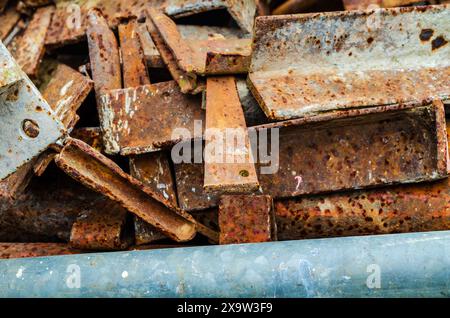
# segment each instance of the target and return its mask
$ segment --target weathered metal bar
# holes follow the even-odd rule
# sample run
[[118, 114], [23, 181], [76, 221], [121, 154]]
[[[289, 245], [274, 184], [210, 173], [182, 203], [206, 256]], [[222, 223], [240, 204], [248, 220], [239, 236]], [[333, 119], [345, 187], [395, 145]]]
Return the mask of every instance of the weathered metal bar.
[[[250, 61], [251, 49], [251, 39], [221, 39], [221, 38], [202, 40], [193, 40], [185, 41], [182, 37], [175, 23], [168, 16], [155, 9], [148, 9], [148, 18], [152, 20], [156, 31], [176, 61], [180, 69], [191, 76], [198, 75], [213, 75], [232, 74], [247, 73]], [[154, 39], [159, 50], [160, 44], [156, 39]]]
[[[206, 144], [205, 148], [211, 150], [205, 153], [205, 169], [204, 190], [209, 191], [240, 192], [249, 192], [257, 190], [259, 186], [252, 150], [243, 111], [237, 91], [235, 77], [209, 77], [207, 80], [207, 86], [206, 135]], [[207, 135], [211, 132], [210, 136]]]
[[31, 77], [37, 77], [38, 69], [45, 51], [45, 39], [53, 14], [55, 10], [54, 6], [48, 6], [37, 9], [23, 34], [15, 38], [12, 43], [9, 44], [8, 48], [24, 72]]
[[43, 151], [51, 144], [56, 142], [64, 133], [64, 129], [61, 123], [57, 119], [51, 108], [43, 99], [40, 93], [16, 63], [4, 45], [0, 41], [0, 63], [2, 67], [0, 70], [0, 105], [0, 117], [2, 121], [0, 128], [0, 180], [2, 180], [14, 172], [19, 167], [29, 161]]
[[313, 5], [318, 1], [316, 0], [290, 0], [283, 2], [283, 3], [273, 10], [272, 14], [274, 15], [278, 15], [291, 14], [300, 13]]
[[[0, 261], [0, 296], [5, 297], [193, 297], [318, 297], [446, 297], [450, 292], [448, 282], [450, 271], [450, 232], [423, 233], [284, 242], [158, 250], [54, 257], [38, 259]], [[75, 269], [80, 275], [80, 289], [74, 287], [66, 281], [73, 276]], [[198, 272], [207, 279], [199, 279]], [[109, 286], [122, 286], [112, 290]], [[24, 279], [17, 279], [20, 273]]]
[[204, 112], [201, 108], [201, 96], [186, 95], [181, 92], [176, 82], [171, 81], [127, 89], [115, 90], [103, 95], [100, 102], [104, 116], [102, 123], [103, 127], [105, 144], [105, 151], [110, 154], [115, 154], [119, 153], [123, 155], [140, 154], [157, 151], [171, 146], [182, 140], [179, 135], [174, 135], [175, 129], [186, 129], [193, 134], [196, 120], [203, 120], [205, 116]]
[[248, 34], [241, 31], [241, 29], [230, 27], [223, 27], [203, 25], [193, 25], [177, 24], [177, 30], [182, 38], [185, 40], [200, 40], [223, 39], [237, 39], [250, 38]]
[[99, 152], [103, 152], [103, 139], [101, 129], [100, 127], [85, 127], [83, 128], [77, 128], [72, 131], [71, 136], [72, 137], [76, 139], [78, 139], [84, 142]]
[[[261, 168], [269, 164], [257, 164], [258, 179], [264, 194], [271, 195], [276, 199], [293, 197], [303, 195], [380, 186], [401, 183], [411, 183], [445, 178], [447, 174], [447, 143], [443, 105], [436, 100], [433, 105], [421, 106], [417, 105], [391, 106], [350, 110], [301, 119], [264, 125], [249, 129], [260, 133], [259, 147], [261, 151], [261, 143], [267, 144], [265, 156], [271, 159], [268, 174], [262, 172]], [[203, 167], [197, 164], [183, 163], [175, 165], [178, 199], [182, 208], [188, 212], [218, 206], [218, 194], [208, 194], [199, 190], [202, 186]], [[269, 137], [274, 133], [271, 140], [263, 136]]]
[[227, 195], [221, 197], [219, 209], [220, 244], [231, 244], [254, 243], [268, 242], [276, 240], [276, 232], [272, 198], [268, 196], [238, 195]]
[[251, 33], [253, 29], [254, 19], [256, 12], [256, 1], [252, 0], [214, 0], [210, 1], [198, 0], [166, 0], [165, 12], [170, 16], [176, 17], [182, 17], [204, 12], [221, 9], [226, 9], [231, 16], [244, 31]]
[[56, 11], [47, 36], [46, 45], [56, 47], [80, 41], [84, 39], [88, 25], [88, 11], [95, 8], [100, 9], [107, 20], [109, 26], [113, 28], [117, 27], [121, 20], [134, 17], [140, 17], [145, 7], [149, 6], [153, 6], [157, 7], [161, 5], [162, 0], [151, 0], [153, 1], [141, 0], [132, 1], [126, 0], [79, 0], [75, 1], [67, 0], [56, 0]]
[[13, 200], [19, 196], [26, 188], [31, 180], [33, 176], [33, 166], [36, 161], [32, 160], [16, 170], [15, 172], [5, 179], [0, 182], [0, 200], [5, 199]]
[[[95, 90], [98, 98], [103, 95], [114, 89], [121, 89], [122, 87], [121, 68], [118, 45], [114, 33], [110, 29], [106, 20], [98, 10], [90, 10], [87, 16], [88, 21], [87, 32], [89, 47], [90, 64], [92, 72], [92, 76], [95, 84]], [[100, 120], [102, 123], [104, 115], [101, 111], [101, 107], [99, 107], [99, 112]]]
[[84, 250], [104, 251], [123, 250], [130, 246], [134, 238], [132, 238], [130, 228], [130, 219], [126, 210], [116, 203], [105, 199], [102, 209], [82, 211], [73, 225], [70, 238], [70, 246], [77, 249]]
[[[60, 243], [0, 243], [0, 259], [13, 259], [30, 258], [34, 258], [52, 256], [66, 255], [73, 254], [80, 254], [81, 251], [72, 249], [71, 247], [66, 244]], [[21, 277], [20, 270], [16, 277], [19, 278]]]
[[0, 19], [2, 22], [0, 26], [0, 41], [3, 41], [10, 33], [13, 29], [15, 25], [19, 22], [20, 18], [20, 14], [12, 7], [11, 7], [4, 12], [0, 14]]
[[71, 228], [81, 210], [90, 210], [94, 211], [103, 210], [105, 203], [104, 197], [76, 183], [62, 173], [58, 175], [43, 179], [33, 179], [27, 189], [21, 194], [16, 197], [14, 201], [0, 200], [0, 242], [68, 242], [70, 237]]
[[437, 6], [382, 9], [365, 12], [359, 11], [286, 16], [258, 17], [255, 28], [254, 47], [249, 79], [253, 93], [268, 117], [276, 120], [310, 116], [317, 113], [339, 109], [397, 104], [413, 101], [421, 101], [432, 98], [450, 99], [450, 61], [449, 57], [450, 49], [447, 22], [450, 18], [450, 8], [447, 4]]
[[64, 148], [58, 156], [56, 160], [57, 165], [65, 172], [73, 178], [88, 187], [103, 194], [113, 200], [118, 202], [129, 211], [143, 219], [154, 226], [163, 233], [176, 241], [187, 241], [192, 239], [196, 233], [196, 225], [186, 218], [192, 219], [187, 214], [172, 206], [168, 201], [164, 200], [143, 184], [137, 180], [126, 174], [113, 162], [83, 142], [70, 138]]
[[139, 23], [137, 27], [137, 31], [148, 66], [152, 68], [164, 68], [165, 66], [160, 54], [154, 43], [152, 39], [145, 23]]
[[123, 77], [124, 87], [127, 88], [136, 87], [150, 84], [150, 81], [146, 61], [140, 40], [137, 31], [137, 20], [132, 20], [127, 23], [120, 24], [118, 28], [119, 32], [120, 44], [123, 69]]

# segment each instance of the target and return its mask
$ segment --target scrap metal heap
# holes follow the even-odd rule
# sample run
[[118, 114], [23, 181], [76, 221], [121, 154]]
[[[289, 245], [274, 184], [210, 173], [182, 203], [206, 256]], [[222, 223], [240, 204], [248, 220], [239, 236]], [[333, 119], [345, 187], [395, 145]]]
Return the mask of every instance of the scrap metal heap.
[[136, 1], [112, 0], [0, 0], [0, 258], [31, 257], [135, 249], [149, 249], [211, 244], [259, 243], [267, 241], [450, 230], [449, 154], [445, 108], [450, 100], [450, 6], [444, 1], [345, 0], [341, 1], [298, 0], [142, 0]]

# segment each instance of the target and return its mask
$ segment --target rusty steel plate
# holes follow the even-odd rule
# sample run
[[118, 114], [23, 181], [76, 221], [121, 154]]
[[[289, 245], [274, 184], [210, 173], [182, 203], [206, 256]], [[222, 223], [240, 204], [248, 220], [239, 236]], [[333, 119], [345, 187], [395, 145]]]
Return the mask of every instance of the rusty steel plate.
[[450, 99], [450, 53], [448, 21], [450, 20], [450, 7], [446, 5], [435, 6], [386, 9], [378, 9], [370, 11], [352, 11], [285, 16], [258, 17], [256, 21], [253, 53], [249, 76], [252, 91], [268, 117], [278, 120], [310, 116], [317, 113], [339, 109], [397, 104], [412, 101], [421, 101], [432, 98]]
[[135, 88], [116, 90], [102, 96], [100, 103], [104, 120], [102, 121], [104, 136], [105, 152], [112, 154], [120, 153], [124, 155], [148, 153], [172, 146], [181, 140], [179, 136], [172, 136], [175, 128], [184, 128], [190, 131], [194, 130], [194, 122], [205, 118], [204, 112], [201, 108], [201, 101], [200, 96], [195, 96], [182, 94], [176, 82], [171, 81]]
[[226, 9], [230, 15], [243, 30], [249, 33], [253, 31], [254, 18], [256, 14], [256, 0], [167, 0], [165, 6], [165, 12], [170, 16], [177, 18], [214, 10]]
[[59, 167], [70, 176], [91, 189], [100, 193], [119, 203], [129, 211], [143, 219], [154, 226], [163, 233], [174, 240], [182, 242], [191, 240], [196, 235], [196, 225], [191, 221], [192, 217], [175, 207], [168, 201], [163, 199], [152, 190], [136, 179], [126, 174], [112, 161], [81, 141], [69, 138], [64, 148], [57, 157], [56, 162]]
[[[272, 167], [276, 168], [273, 174], [262, 174], [260, 169], [268, 164], [257, 164], [258, 177], [263, 193], [272, 196], [277, 199], [294, 197], [303, 195], [388, 185], [399, 183], [410, 183], [440, 179], [447, 176], [448, 151], [443, 104], [437, 101], [432, 105], [423, 106], [413, 105], [377, 107], [366, 109], [358, 109], [319, 115], [314, 117], [264, 125], [250, 128], [261, 132], [271, 128], [279, 128], [279, 142], [278, 155], [271, 153], [272, 145], [268, 137], [267, 155], [272, 159]], [[204, 171], [202, 165], [190, 163], [175, 164], [176, 182], [180, 206], [187, 211], [194, 211], [217, 206], [220, 193], [208, 194], [201, 190]], [[269, 129], [267, 136], [272, 135]]]
[[234, 195], [226, 195], [221, 198], [219, 208], [220, 244], [237, 244], [252, 243], [269, 242], [276, 239], [274, 227], [273, 202], [270, 196]]
[[[214, 132], [210, 137], [206, 136], [206, 149], [211, 148], [210, 152], [205, 153], [205, 169], [204, 190], [209, 191], [240, 192], [251, 192], [259, 189], [259, 184], [255, 167], [255, 163], [243, 111], [237, 90], [235, 78], [230, 76], [222, 77], [209, 77], [207, 80], [206, 105], [206, 130]], [[218, 144], [220, 150], [216, 149]]]
[[91, 209], [82, 211], [74, 223], [72, 227], [70, 239], [70, 246], [77, 249], [83, 250], [106, 251], [123, 250], [130, 246], [133, 240], [130, 229], [130, 220], [127, 211], [115, 202], [109, 201], [104, 203], [101, 209], [93, 210]]
[[8, 46], [8, 48], [24, 72], [31, 77], [37, 77], [40, 63], [45, 52], [45, 39], [55, 8], [51, 6], [41, 8], [37, 9], [23, 34], [15, 38]]
[[83, 252], [72, 248], [68, 244], [60, 243], [0, 243], [0, 259], [9, 259], [28, 258], [43, 257], [65, 255], [77, 254], [81, 254]]
[[20, 14], [12, 7], [0, 14], [0, 22], [1, 20], [0, 29], [0, 40], [4, 42], [5, 39], [10, 33], [19, 21], [20, 19]]
[[33, 166], [36, 160], [31, 160], [33, 161], [28, 162], [8, 177], [0, 182], [0, 200], [5, 199], [13, 200], [17, 198], [25, 189], [27, 187], [33, 176]]
[[139, 23], [137, 27], [137, 31], [147, 63], [148, 67], [155, 68], [164, 68], [165, 66], [160, 54], [149, 32], [145, 23]]
[[62, 46], [71, 43], [78, 42], [84, 39], [87, 27], [87, 17], [89, 10], [95, 8], [99, 9], [103, 13], [107, 20], [108, 24], [111, 28], [116, 28], [122, 19], [134, 17], [141, 17], [145, 7], [150, 6], [160, 7], [162, 0], [138, 0], [134, 1], [124, 0], [56, 0], [56, 11], [48, 32], [46, 40], [46, 45], [54, 47]]
[[47, 148], [50, 144], [54, 143], [61, 138], [64, 133], [63, 125], [59, 121], [49, 105], [44, 100], [39, 92], [33, 84], [19, 67], [3, 44], [0, 41], [0, 116], [2, 123], [0, 127], [0, 180], [2, 180], [14, 172], [21, 166], [35, 157]]
[[71, 133], [71, 137], [78, 139], [84, 142], [93, 148], [100, 152], [103, 152], [103, 139], [101, 129], [100, 127], [85, 127], [81, 128], [75, 128]]
[[[180, 33], [175, 23], [166, 15], [155, 9], [148, 9], [149, 14], [148, 18], [151, 19], [156, 31], [176, 61], [180, 69], [188, 74], [206, 75], [235, 74], [246, 73], [250, 64], [251, 46], [251, 39], [215, 38], [203, 40], [199, 39], [193, 39], [185, 40]], [[159, 41], [154, 38], [156, 46], [160, 47]]]

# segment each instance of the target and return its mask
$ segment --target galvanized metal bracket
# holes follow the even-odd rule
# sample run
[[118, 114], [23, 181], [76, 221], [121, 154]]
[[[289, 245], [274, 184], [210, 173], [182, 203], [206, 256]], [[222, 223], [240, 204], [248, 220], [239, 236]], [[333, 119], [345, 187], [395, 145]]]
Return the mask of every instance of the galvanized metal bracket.
[[450, 31], [447, 24], [450, 19], [450, 8], [447, 4], [437, 6], [415, 7], [301, 15], [258, 17], [256, 21], [253, 53], [249, 77], [249, 81], [253, 93], [269, 118], [280, 120], [310, 116], [318, 113], [340, 109], [397, 104], [414, 101], [419, 102], [428, 99], [450, 99]]
[[55, 114], [34, 85], [22, 71], [4, 45], [0, 41], [0, 116], [2, 124], [0, 126], [0, 180], [2, 180], [14, 172], [21, 166], [44, 151], [49, 145], [58, 141], [65, 133], [64, 126], [60, 123]]

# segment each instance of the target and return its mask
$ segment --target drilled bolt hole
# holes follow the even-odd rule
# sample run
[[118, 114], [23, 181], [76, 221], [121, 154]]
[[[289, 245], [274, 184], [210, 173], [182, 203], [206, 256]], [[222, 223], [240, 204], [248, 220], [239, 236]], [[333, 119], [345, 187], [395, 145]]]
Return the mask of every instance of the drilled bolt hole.
[[39, 126], [35, 121], [28, 119], [27, 119], [23, 121], [22, 128], [26, 135], [31, 138], [37, 138], [40, 132]]
[[239, 175], [242, 177], [246, 178], [250, 176], [250, 174], [247, 170], [243, 170], [239, 172]]

